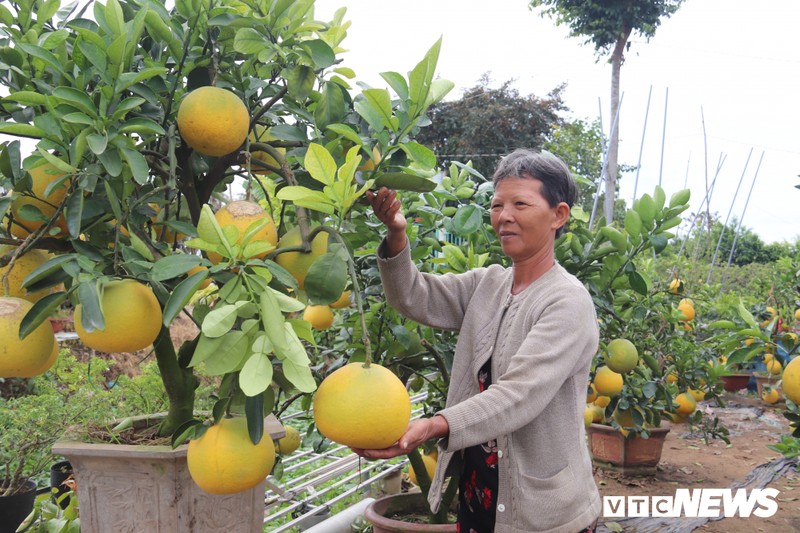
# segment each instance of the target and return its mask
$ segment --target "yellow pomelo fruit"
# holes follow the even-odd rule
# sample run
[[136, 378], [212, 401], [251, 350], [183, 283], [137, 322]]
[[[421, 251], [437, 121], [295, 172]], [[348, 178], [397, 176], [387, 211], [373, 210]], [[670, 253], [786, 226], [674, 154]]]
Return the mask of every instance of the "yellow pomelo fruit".
[[45, 320], [22, 341], [19, 337], [19, 330], [22, 319], [33, 306], [32, 302], [19, 298], [7, 296], [1, 296], [0, 301], [0, 362], [0, 377], [7, 378], [15, 377], [24, 378], [32, 377], [43, 373], [51, 367], [57, 357], [58, 347], [52, 327], [49, 321]]
[[586, 402], [591, 403], [595, 401], [598, 397], [597, 391], [593, 383], [589, 383], [587, 394]]
[[621, 374], [615, 372], [605, 365], [597, 368], [594, 380], [594, 384], [598, 394], [605, 396], [612, 397], [617, 396], [622, 390], [624, 381]]
[[674, 401], [678, 406], [676, 409], [677, 414], [684, 416], [689, 415], [695, 411], [697, 403], [694, 397], [687, 392], [684, 392], [679, 394], [675, 397]]
[[311, 305], [306, 307], [303, 316], [303, 320], [310, 322], [313, 329], [320, 331], [330, 328], [334, 320], [334, 314], [328, 305]]
[[680, 279], [676, 278], [670, 282], [669, 287], [669, 292], [676, 295], [680, 293], [681, 291], [683, 282]]
[[300, 446], [302, 440], [298, 431], [294, 428], [288, 425], [284, 427], [286, 435], [277, 441], [276, 452], [281, 455], [288, 455], [296, 451]]
[[[32, 219], [24, 217], [21, 211], [24, 205], [31, 205], [38, 209], [45, 217], [51, 218], [65, 198], [69, 184], [69, 180], [65, 181], [46, 195], [45, 191], [50, 184], [63, 177], [64, 173], [48, 162], [37, 166], [29, 171], [32, 180], [31, 189], [33, 196], [17, 194], [12, 201], [10, 209], [15, 221], [20, 223], [11, 225], [11, 234], [19, 238], [23, 239], [46, 223], [38, 218]], [[54, 236], [63, 237], [67, 235], [66, 221], [62, 212], [54, 225], [62, 231]]]
[[210, 156], [221, 156], [231, 153], [242, 145], [248, 134], [250, 117], [246, 104], [235, 94], [228, 90], [209, 86], [193, 90], [185, 96], [180, 105], [177, 116], [177, 122], [180, 134], [190, 147], [202, 154]]
[[379, 149], [377, 145], [372, 148], [372, 155], [370, 158], [362, 159], [361, 165], [357, 167], [358, 171], [366, 172], [374, 170], [381, 160], [381, 154]]
[[[256, 221], [267, 220], [267, 224], [257, 232], [249, 242], [266, 241], [274, 247], [278, 241], [276, 227], [271, 217], [258, 203], [242, 200], [232, 202], [219, 209], [215, 214], [215, 218], [223, 230], [226, 226], [233, 225], [239, 230], [239, 236], [236, 243], [240, 243], [248, 227]], [[207, 256], [212, 263], [217, 264], [222, 260], [222, 256], [210, 251]], [[266, 252], [255, 257], [262, 258], [270, 252]]]
[[770, 352], [765, 352], [764, 357], [763, 355], [763, 360], [765, 364], [769, 362], [770, 361], [774, 360], [774, 354]]
[[749, 338], [744, 341], [745, 346], [751, 346], [755, 341], [756, 340], [752, 337]]
[[105, 329], [88, 332], [84, 329], [82, 322], [82, 305], [78, 304], [75, 309], [74, 318], [75, 329], [81, 341], [87, 346], [96, 350], [112, 353], [119, 352], [131, 352], [147, 348], [155, 341], [161, 329], [162, 311], [159, 302], [150, 287], [132, 279], [112, 280], [105, 286], [101, 301], [105, 322]]
[[800, 308], [799, 308], [795, 310], [794, 315], [795, 319], [798, 321], [800, 321]]
[[322, 435], [333, 441], [350, 447], [364, 449], [383, 449], [397, 442], [407, 429], [410, 420], [411, 406], [408, 392], [399, 378], [386, 368], [373, 363], [368, 368], [361, 362], [348, 364], [332, 373], [323, 380], [314, 396], [313, 407], [313, 416], [318, 429]]
[[679, 305], [686, 305], [691, 307], [694, 308], [694, 303], [692, 299], [688, 298], [684, 298], [679, 301]]
[[[17, 259], [12, 267], [8, 276], [8, 291], [6, 291], [5, 284], [0, 282], [0, 296], [12, 296], [22, 298], [34, 303], [51, 292], [50, 288], [31, 293], [22, 287], [22, 283], [29, 274], [54, 256], [42, 250], [36, 249], [31, 249]], [[4, 256], [15, 248], [9, 245], [0, 245], [0, 257]], [[9, 270], [9, 264], [0, 268], [0, 281]]]
[[774, 358], [770, 360], [765, 362], [767, 372], [773, 375], [780, 375], [782, 371], [782, 367], [781, 363]]
[[[676, 383], [678, 380], [678, 375], [674, 372], [669, 373], [666, 378], [667, 383], [671, 383], [669, 384]], [[710, 360], [708, 364], [711, 364]]]
[[727, 364], [727, 356], [723, 355], [721, 356], [719, 356], [717, 360], [720, 365], [724, 365]]
[[787, 365], [783, 371], [782, 382], [781, 386], [784, 396], [796, 404], [800, 404], [800, 357], [794, 357]]
[[[270, 134], [270, 129], [258, 123], [255, 127], [255, 131], [251, 131], [248, 136], [251, 143], [255, 142], [266, 143], [277, 139]], [[280, 163], [266, 151], [259, 150], [251, 152], [251, 158], [258, 160], [268, 165], [275, 167], [280, 168]], [[267, 174], [271, 172], [265, 168], [251, 162], [251, 171], [256, 174]], [[275, 147], [276, 151], [284, 156], [286, 152], [286, 148], [280, 147]]]
[[777, 403], [780, 399], [780, 392], [776, 388], [772, 388], [768, 391], [765, 389], [762, 390], [761, 399], [765, 402], [769, 404], [773, 404]]
[[605, 360], [608, 367], [615, 372], [622, 374], [629, 372], [635, 368], [639, 360], [638, 352], [635, 346], [627, 339], [619, 338], [608, 342]]
[[339, 309], [349, 307], [351, 306], [350, 296], [351, 294], [351, 290], [345, 290], [337, 300], [328, 306], [334, 309]]
[[187, 453], [187, 462], [190, 475], [197, 485], [207, 493], [220, 495], [237, 493], [253, 488], [267, 477], [275, 464], [275, 447], [268, 435], [264, 435], [258, 444], [252, 444], [248, 433], [246, 419], [242, 417], [224, 418], [210, 428], [198, 439], [189, 441]]
[[614, 414], [613, 412], [612, 417], [617, 423], [620, 427], [619, 431], [626, 437], [631, 429], [633, 429], [636, 425], [632, 415], [632, 411], [628, 410], [623, 410], [615, 409]]
[[678, 305], [677, 309], [684, 315], [680, 317], [679, 320], [686, 322], [693, 320], [695, 317], [695, 310], [693, 306], [686, 303], [682, 302]]
[[610, 403], [611, 399], [609, 396], [599, 396], [593, 401], [594, 405], [599, 406], [597, 407], [603, 408], [607, 407]]
[[600, 406], [596, 402], [589, 406], [592, 408], [592, 422], [600, 423], [604, 420], [605, 416], [605, 408]]
[[587, 404], [585, 408], [583, 417], [584, 419], [584, 425], [587, 429], [594, 420], [594, 405]]
[[703, 400], [705, 396], [705, 392], [700, 390], [693, 389], [689, 388], [691, 389], [687, 389], [687, 393], [691, 395], [695, 400], [697, 402], [701, 401]]
[[[311, 243], [311, 251], [307, 253], [299, 252], [288, 252], [277, 255], [276, 262], [292, 274], [297, 281], [300, 289], [304, 289], [304, 280], [312, 264], [320, 257], [327, 253], [328, 243], [328, 232], [320, 232], [314, 238]], [[285, 233], [280, 239], [278, 246], [280, 248], [301, 245], [302, 239], [299, 226], [295, 226]]]
[[[203, 265], [197, 265], [189, 270], [187, 273], [187, 276], [190, 276], [198, 272], [209, 271], [207, 267]], [[212, 278], [209, 276], [201, 283], [200, 288], [203, 289], [208, 287], [212, 283]]]
[[[436, 458], [422, 453], [421, 457], [428, 475], [430, 479], [433, 479], [437, 463]], [[409, 479], [414, 485], [418, 485], [417, 477], [413, 467], [409, 463]]]

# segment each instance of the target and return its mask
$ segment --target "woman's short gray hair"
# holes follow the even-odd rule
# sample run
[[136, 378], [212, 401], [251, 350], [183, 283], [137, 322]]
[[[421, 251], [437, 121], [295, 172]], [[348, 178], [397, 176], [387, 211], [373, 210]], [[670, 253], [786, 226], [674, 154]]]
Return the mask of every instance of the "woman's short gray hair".
[[539, 152], [523, 149], [517, 149], [502, 159], [492, 177], [495, 188], [499, 182], [509, 177], [536, 179], [542, 183], [541, 191], [550, 206], [554, 207], [561, 202], [565, 202], [571, 208], [578, 199], [578, 188], [566, 164], [558, 157], [548, 152]]

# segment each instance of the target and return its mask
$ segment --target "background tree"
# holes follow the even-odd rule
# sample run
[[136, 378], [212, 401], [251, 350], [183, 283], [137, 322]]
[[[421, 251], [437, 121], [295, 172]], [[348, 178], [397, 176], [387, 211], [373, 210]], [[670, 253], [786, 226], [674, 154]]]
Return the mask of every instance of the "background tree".
[[417, 138], [419, 142], [433, 149], [443, 167], [453, 160], [462, 161], [472, 160], [475, 169], [485, 176], [490, 177], [500, 157], [519, 147], [541, 148], [546, 141], [553, 127], [561, 123], [558, 113], [566, 109], [561, 98], [562, 86], [556, 88], [543, 99], [532, 95], [522, 96], [512, 87], [513, 80], [506, 81], [497, 89], [491, 89], [489, 76], [485, 73], [476, 86], [464, 91], [460, 99], [438, 103], [428, 110], [432, 124], [421, 131]]
[[[619, 100], [620, 72], [625, 52], [629, 47], [629, 39], [633, 32], [637, 32], [647, 38], [653, 37], [662, 17], [668, 17], [676, 12], [683, 0], [530, 0], [529, 4], [531, 8], [545, 7], [540, 14], [554, 18], [557, 25], [568, 24], [572, 36], [583, 36], [587, 38], [585, 42], [594, 44], [598, 57], [611, 53], [610, 61], [612, 66], [610, 124], [618, 113]], [[618, 151], [619, 127], [611, 136], [608, 153], [605, 206], [605, 215], [608, 222], [613, 221], [618, 167]]]

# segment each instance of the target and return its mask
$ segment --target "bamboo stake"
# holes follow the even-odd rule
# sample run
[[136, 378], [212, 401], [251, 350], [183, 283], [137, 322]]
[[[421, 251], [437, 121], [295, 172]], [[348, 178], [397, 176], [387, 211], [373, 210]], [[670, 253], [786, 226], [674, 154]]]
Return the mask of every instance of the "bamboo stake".
[[711, 275], [712, 275], [715, 263], [727, 225], [737, 197], [738, 193], [740, 187], [751, 156], [754, 149], [751, 148], [739, 181], [725, 221], [721, 229], [720, 236], [718, 240], [712, 260], [707, 278], [706, 283], [710, 283]]
[[637, 193], [640, 170], [641, 170], [641, 163], [648, 120], [652, 91], [652, 85], [650, 85], [646, 109], [640, 146], [640, 150], [637, 165], [632, 203], [635, 202]]
[[745, 203], [735, 234], [726, 266], [726, 270], [722, 282], [723, 288], [727, 279], [729, 268], [731, 265], [739, 235], [740, 235], [742, 225], [749, 202], [764, 156], [764, 152], [763, 150], [757, 166]]
[[[662, 178], [663, 166], [665, 147], [666, 127], [667, 123], [667, 114], [669, 94], [669, 88], [667, 87], [666, 89], [664, 111], [664, 116], [662, 132], [662, 137], [661, 154], [659, 172], [659, 179], [658, 183], [660, 187], [662, 184]], [[685, 184], [683, 188], [686, 188]], [[688, 167], [687, 172], [688, 174]]]
[[[592, 229], [596, 213], [597, 206], [601, 188], [606, 174], [608, 158], [608, 153], [610, 150], [610, 144], [605, 151], [604, 154], [603, 162], [595, 196], [591, 215], [589, 223], [589, 230]], [[624, 92], [620, 95], [620, 99], [615, 116], [612, 123], [610, 137], [613, 137], [617, 129], [619, 115], [622, 105], [624, 96]]]

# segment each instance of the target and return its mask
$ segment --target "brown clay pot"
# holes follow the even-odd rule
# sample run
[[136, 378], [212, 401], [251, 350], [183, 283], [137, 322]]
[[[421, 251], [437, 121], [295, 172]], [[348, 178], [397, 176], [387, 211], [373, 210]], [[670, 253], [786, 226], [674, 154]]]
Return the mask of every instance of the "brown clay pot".
[[650, 475], [655, 473], [656, 467], [660, 460], [666, 434], [671, 430], [667, 427], [649, 429], [650, 437], [646, 439], [637, 436], [630, 439], [623, 436], [620, 431], [610, 426], [593, 423], [588, 429], [590, 451], [594, 464], [602, 468], [618, 471], [626, 475]]
[[748, 383], [750, 378], [750, 374], [732, 374], [721, 376], [723, 382], [724, 390], [731, 392], [735, 392], [747, 388]]
[[456, 524], [432, 524], [404, 522], [398, 519], [386, 518], [389, 516], [406, 511], [415, 511], [427, 513], [429, 509], [427, 501], [422, 493], [417, 492], [413, 493], [404, 493], [385, 496], [372, 502], [365, 510], [365, 517], [373, 526], [373, 533], [404, 533], [423, 532], [456, 533]]

